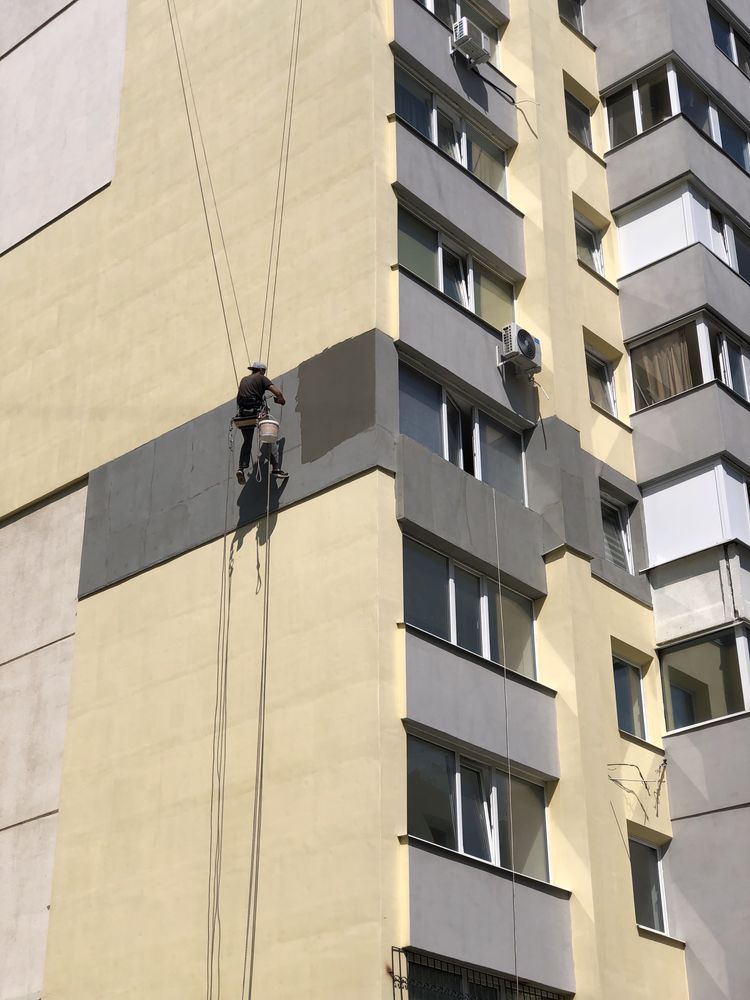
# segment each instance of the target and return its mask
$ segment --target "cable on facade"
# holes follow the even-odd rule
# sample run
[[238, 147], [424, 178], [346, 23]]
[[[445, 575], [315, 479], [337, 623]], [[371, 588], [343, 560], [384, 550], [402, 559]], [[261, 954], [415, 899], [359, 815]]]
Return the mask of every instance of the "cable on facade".
[[520, 998], [520, 983], [518, 971], [517, 910], [513, 815], [512, 802], [512, 780], [510, 746], [510, 735], [507, 688], [507, 665], [500, 565], [499, 531], [496, 498], [496, 490], [493, 486], [493, 517], [495, 534], [498, 595], [498, 613], [501, 636], [504, 708], [505, 722], [505, 743], [508, 783], [508, 816], [512, 897], [512, 912], [514, 977], [516, 998]]
[[[203, 210], [210, 247], [212, 260], [220, 301], [230, 356], [236, 383], [240, 384], [222, 286], [217, 263], [217, 254], [211, 230], [203, 179], [201, 173], [194, 131], [189, 108], [186, 81], [187, 76], [198, 131], [215, 211], [217, 219], [238, 317], [249, 362], [249, 354], [230, 264], [212, 181], [208, 159], [204, 142], [195, 98], [190, 79], [187, 58], [182, 39], [177, 8], [174, 0], [166, 0], [168, 9], [183, 98]], [[183, 61], [185, 65], [185, 74], [182, 67]], [[182, 47], [182, 59], [179, 53]]]

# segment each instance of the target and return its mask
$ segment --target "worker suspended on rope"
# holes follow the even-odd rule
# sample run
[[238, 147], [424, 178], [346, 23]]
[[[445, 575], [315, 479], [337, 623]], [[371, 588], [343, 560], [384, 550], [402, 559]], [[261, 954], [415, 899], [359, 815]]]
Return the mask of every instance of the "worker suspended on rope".
[[[243, 377], [239, 384], [237, 396], [238, 418], [243, 422], [240, 427], [243, 437], [243, 443], [240, 454], [237, 476], [238, 482], [242, 484], [246, 482], [245, 471], [251, 463], [254, 431], [258, 420], [269, 414], [265, 402], [265, 393], [270, 392], [278, 404], [283, 406], [286, 402], [283, 393], [265, 375], [267, 366], [261, 361], [255, 361], [249, 367], [250, 375]], [[276, 443], [270, 446], [271, 475], [280, 480], [288, 479], [288, 474], [280, 468]]]

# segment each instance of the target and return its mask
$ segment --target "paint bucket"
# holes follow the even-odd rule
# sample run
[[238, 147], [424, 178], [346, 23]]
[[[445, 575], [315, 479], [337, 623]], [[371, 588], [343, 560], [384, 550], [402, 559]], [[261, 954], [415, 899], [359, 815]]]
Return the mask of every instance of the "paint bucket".
[[260, 443], [272, 445], [277, 442], [279, 434], [279, 423], [273, 418], [268, 417], [258, 420], [257, 425]]

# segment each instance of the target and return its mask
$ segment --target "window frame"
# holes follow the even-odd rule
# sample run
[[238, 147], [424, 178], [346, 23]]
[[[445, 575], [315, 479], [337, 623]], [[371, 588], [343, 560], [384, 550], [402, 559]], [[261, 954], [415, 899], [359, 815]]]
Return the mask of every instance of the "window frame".
[[[494, 415], [487, 412], [460, 394], [455, 392], [419, 368], [399, 359], [399, 369], [404, 368], [422, 378], [431, 382], [441, 390], [441, 403], [440, 414], [442, 453], [439, 457], [487, 485], [491, 485], [482, 476], [482, 451], [480, 435], [480, 414], [499, 424], [510, 433], [516, 435], [520, 442], [521, 474], [523, 493], [523, 506], [528, 507], [527, 461], [526, 454], [527, 439], [524, 434]], [[467, 471], [463, 440], [459, 441], [460, 455], [460, 464], [452, 461], [450, 457], [448, 407], [452, 404], [462, 413], [468, 408], [471, 412], [471, 432], [473, 473]]]
[[[630, 841], [634, 842], [655, 852], [656, 856], [659, 887], [659, 900], [663, 929], [653, 928], [647, 925], [638, 923], [636, 914], [636, 926], [657, 933], [669, 935], [668, 913], [667, 912], [663, 866], [664, 845], [658, 846], [640, 838], [628, 835], [628, 854], [630, 860]], [[635, 891], [633, 893], [634, 914], [635, 912]], [[632, 859], [631, 861], [631, 881], [632, 879]]]
[[[738, 53], [737, 42], [737, 37], [739, 37], [744, 45], [750, 49], [750, 35], [738, 30], [733, 20], [709, 2], [708, 6], [711, 34], [715, 47], [727, 58], [733, 63], [746, 78], [750, 78], [750, 72], [746, 72], [741, 66]], [[711, 19], [713, 14], [728, 24], [731, 54], [726, 53], [716, 40]]]
[[605, 547], [604, 561], [618, 569], [634, 575], [634, 565], [631, 540], [630, 525], [630, 511], [629, 506], [613, 498], [610, 494], [600, 491], [600, 503], [602, 508], [606, 507], [617, 514], [625, 559], [627, 564], [627, 569], [623, 570], [623, 568], [607, 557]]
[[[426, 632], [464, 652], [481, 657], [494, 665], [510, 672], [533, 680], [537, 680], [537, 654], [536, 611], [533, 600], [461, 562], [433, 547], [404, 533], [402, 540], [432, 551], [446, 561], [448, 577], [448, 639], [418, 626], [412, 626]], [[489, 604], [490, 594], [488, 584], [499, 588], [499, 598], [502, 602], [503, 591], [513, 594], [527, 602], [530, 609], [531, 639], [533, 666], [533, 676], [524, 674], [499, 660], [492, 660], [491, 648]], [[455, 577], [456, 569], [480, 580], [479, 600], [481, 652], [477, 652], [461, 645], [457, 641], [457, 623]], [[504, 652], [504, 641], [498, 648], [499, 655]], [[405, 624], [411, 625], [405, 614]]]
[[[626, 667], [630, 671], [634, 671], [637, 676], [637, 690], [643, 733], [632, 732], [622, 727], [619, 711], [617, 713], [617, 719], [619, 731], [642, 741], [648, 741], [648, 736], [649, 730], [645, 706], [644, 681], [644, 671], [642, 667], [616, 654], [612, 654], [613, 670], [613, 682], [614, 680], [614, 671], [617, 664]], [[617, 706], [617, 700], [615, 695], [616, 708]]]
[[[491, 760], [469, 755], [452, 745], [446, 745], [429, 736], [407, 730], [407, 737], [430, 745], [454, 757], [453, 787], [454, 791], [454, 819], [456, 834], [456, 849], [448, 847], [444, 849], [498, 868], [551, 884], [552, 883], [549, 838], [549, 795], [546, 783], [518, 773], [509, 765], [502, 766]], [[543, 805], [542, 816], [542, 827], [544, 846], [544, 858], [547, 875], [546, 879], [526, 875], [518, 869], [511, 867], [512, 857], [505, 865], [501, 856], [499, 800], [502, 794], [501, 783], [503, 779], [508, 781], [508, 805], [512, 812], [512, 789], [510, 785], [513, 780], [541, 789]], [[468, 852], [464, 848], [464, 831], [461, 774], [462, 767], [479, 772], [483, 780], [483, 803], [490, 860]], [[408, 791], [408, 776], [407, 772], [407, 795]]]
[[[718, 349], [719, 371], [716, 376], [722, 384], [746, 402], [750, 402], [750, 346], [739, 337], [726, 331], [719, 323], [709, 323], [709, 334], [714, 333], [718, 340]], [[729, 356], [729, 347], [730, 343], [740, 352], [741, 374], [744, 385], [740, 387], [734, 386], [735, 378]]]
[[587, 367], [587, 384], [588, 382], [588, 363], [591, 362], [598, 367], [604, 372], [604, 379], [605, 393], [609, 401], [609, 409], [603, 408], [591, 398], [591, 391], [589, 385], [589, 398], [591, 405], [600, 409], [604, 409], [610, 416], [617, 417], [618, 413], [616, 389], [614, 374], [614, 364], [606, 360], [590, 347], [585, 346], [585, 356]]
[[[628, 360], [630, 365], [634, 412], [639, 412], [653, 406], [659, 405], [714, 380], [713, 361], [711, 357], [708, 331], [710, 322], [701, 312], [686, 317], [677, 323], [673, 323], [654, 331], [632, 343], [627, 344]], [[696, 345], [699, 357], [701, 381], [675, 394], [650, 402], [644, 402], [643, 406], [638, 406], [638, 383], [633, 368], [633, 351], [668, 335], [687, 328], [695, 325]]]
[[[577, 98], [568, 90], [564, 88], [564, 97], [566, 113], [566, 123], [569, 136], [575, 141], [593, 153], [592, 113], [590, 108]], [[573, 106], [574, 111], [583, 111], [586, 116], [586, 122], [584, 132], [584, 139], [577, 135], [571, 128], [569, 110], [569, 105]]]
[[[460, 110], [441, 94], [437, 93], [434, 87], [400, 62], [396, 62], [395, 67], [401, 74], [412, 79], [417, 85], [431, 97], [431, 107], [429, 113], [429, 136], [425, 136], [420, 130], [414, 129], [427, 141], [442, 153], [469, 173], [478, 183], [504, 200], [508, 200], [508, 172], [507, 167], [508, 151], [486, 132], [479, 123], [463, 115]], [[467, 128], [476, 131], [499, 155], [494, 158], [502, 164], [502, 181], [499, 191], [482, 181], [469, 167]], [[459, 157], [454, 156], [439, 145], [438, 112], [451, 119], [457, 132]], [[414, 128], [407, 122], [407, 127]]]
[[[670, 120], [681, 113], [677, 83], [677, 75], [673, 61], [669, 60], [623, 85], [605, 96], [604, 103], [607, 120], [607, 128], [608, 148], [612, 150], [659, 126], [663, 121], [644, 129], [643, 122], [643, 109], [640, 92], [640, 84], [659, 69], [664, 67], [669, 93], [671, 114], [664, 121]], [[616, 144], [612, 143], [612, 132], [609, 111], [609, 101], [613, 97], [626, 91], [630, 87], [636, 130], [634, 135]]]
[[571, 27], [581, 35], [585, 35], [584, 4], [586, 0], [569, 0], [577, 6], [580, 22], [580, 24], [575, 21], [565, 16], [560, 8], [560, 4], [558, 0], [558, 13], [561, 20], [567, 25]]
[[[578, 262], [585, 267], [594, 270], [600, 277], [605, 277], [603, 245], [603, 233], [593, 223], [580, 213], [577, 210], [574, 214], [574, 221], [576, 232], [576, 252]], [[578, 228], [583, 230], [589, 235], [593, 237], [593, 245], [592, 258], [594, 262], [593, 267], [586, 261], [582, 259], [579, 253]]]

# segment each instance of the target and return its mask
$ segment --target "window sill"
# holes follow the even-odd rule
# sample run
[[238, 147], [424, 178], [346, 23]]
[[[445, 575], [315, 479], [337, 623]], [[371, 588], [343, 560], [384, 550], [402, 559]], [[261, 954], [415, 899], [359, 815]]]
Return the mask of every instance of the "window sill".
[[619, 729], [619, 734], [621, 738], [642, 748], [646, 749], [663, 757], [665, 753], [664, 749], [650, 742], [624, 730]]
[[590, 49], [595, 52], [597, 48], [596, 44], [590, 39], [579, 29], [573, 24], [561, 15], [558, 16], [562, 24], [569, 30]]
[[686, 949], [686, 943], [682, 940], [674, 937], [670, 935], [636, 923], [636, 926], [639, 936], [652, 940], [661, 942], [682, 950]]
[[509, 678], [516, 682], [556, 697], [557, 691], [533, 678], [502, 665], [470, 650], [465, 649], [439, 636], [406, 622], [398, 622], [397, 627], [430, 643], [450, 651], [456, 655], [480, 665], [501, 676], [507, 674]]
[[612, 284], [605, 276], [587, 264], [579, 258], [577, 258], [577, 262], [580, 268], [592, 276], [617, 295], [619, 295], [619, 291], [616, 285]]
[[750, 710], [745, 710], [739, 712], [696, 723], [692, 725], [668, 731], [664, 737], [666, 739], [687, 733], [694, 732], [724, 724], [745, 717], [750, 717]]
[[611, 421], [624, 430], [632, 434], [632, 427], [603, 407], [596, 403], [590, 401], [591, 408], [598, 413], [606, 417]]
[[569, 138], [578, 146], [582, 149], [599, 164], [606, 169], [607, 165], [606, 161], [601, 157], [595, 153], [593, 149], [584, 143], [570, 131], [568, 131]]
[[490, 874], [508, 881], [514, 881], [552, 896], [563, 899], [571, 899], [572, 891], [556, 885], [492, 863], [425, 840], [409, 834], [405, 834], [398, 837], [399, 843], [417, 848], [455, 861], [468, 866], [478, 868]]

